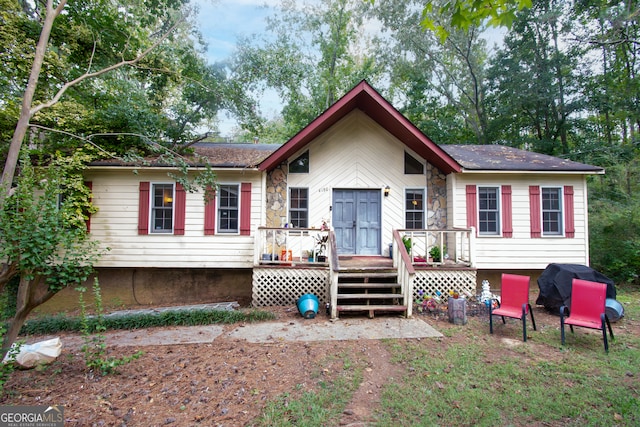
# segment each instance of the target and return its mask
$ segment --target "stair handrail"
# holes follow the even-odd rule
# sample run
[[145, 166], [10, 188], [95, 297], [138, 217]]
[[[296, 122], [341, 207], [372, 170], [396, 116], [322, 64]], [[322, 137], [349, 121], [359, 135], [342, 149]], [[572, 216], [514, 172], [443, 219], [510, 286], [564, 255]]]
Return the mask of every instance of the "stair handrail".
[[394, 244], [392, 249], [393, 253], [394, 265], [397, 265], [398, 282], [401, 286], [403, 297], [403, 305], [407, 307], [406, 316], [408, 318], [412, 316], [413, 296], [413, 281], [415, 274], [415, 270], [409, 254], [398, 230], [393, 230], [393, 236]]
[[330, 314], [332, 319], [337, 318], [337, 303], [338, 283], [339, 261], [336, 240], [334, 230], [330, 228], [328, 239], [329, 243], [327, 248], [328, 252], [329, 271], [330, 291], [329, 295], [330, 301]]

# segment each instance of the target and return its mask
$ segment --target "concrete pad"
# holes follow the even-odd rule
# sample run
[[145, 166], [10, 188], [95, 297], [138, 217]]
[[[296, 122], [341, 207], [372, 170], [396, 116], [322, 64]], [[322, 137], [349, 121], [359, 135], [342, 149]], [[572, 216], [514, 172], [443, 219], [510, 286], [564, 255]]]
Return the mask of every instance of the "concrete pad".
[[401, 338], [420, 338], [439, 337], [443, 335], [425, 322], [416, 318], [385, 318], [381, 317], [372, 319], [365, 318], [343, 319], [321, 322], [302, 319], [285, 323], [272, 322], [252, 324], [237, 328], [225, 335], [230, 338], [243, 339], [253, 343], [262, 343], [286, 341], [295, 341], [299, 342], [312, 341]]
[[[220, 325], [205, 325], [201, 326], [183, 326], [148, 328], [135, 330], [109, 331], [102, 334], [105, 339], [105, 344], [109, 347], [125, 347], [185, 344], [193, 344], [210, 343], [223, 333], [224, 327]], [[84, 343], [83, 337], [79, 335], [62, 337], [63, 347], [80, 348]]]

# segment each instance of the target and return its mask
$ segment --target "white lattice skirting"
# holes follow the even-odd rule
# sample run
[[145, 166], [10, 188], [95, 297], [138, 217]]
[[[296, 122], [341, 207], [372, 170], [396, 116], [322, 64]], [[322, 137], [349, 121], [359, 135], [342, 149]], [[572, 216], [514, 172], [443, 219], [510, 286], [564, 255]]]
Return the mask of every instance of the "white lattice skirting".
[[476, 270], [417, 270], [414, 278], [413, 291], [414, 302], [418, 298], [420, 291], [429, 296], [437, 296], [439, 291], [443, 302], [447, 300], [451, 292], [457, 292], [463, 295], [472, 296], [476, 294]]
[[268, 268], [253, 268], [252, 296], [252, 306], [256, 307], [273, 306], [282, 306], [295, 305], [298, 298], [305, 294], [313, 294], [317, 296], [321, 304], [328, 302], [330, 286], [329, 279], [329, 271], [326, 269], [290, 269]]

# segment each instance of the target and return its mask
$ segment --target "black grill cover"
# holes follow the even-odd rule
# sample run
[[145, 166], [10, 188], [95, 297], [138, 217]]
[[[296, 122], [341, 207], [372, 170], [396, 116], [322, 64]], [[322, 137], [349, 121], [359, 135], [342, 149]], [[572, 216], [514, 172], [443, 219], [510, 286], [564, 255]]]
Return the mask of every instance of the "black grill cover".
[[606, 297], [616, 299], [616, 293], [614, 282], [599, 272], [587, 266], [576, 264], [560, 264], [552, 263], [547, 266], [537, 281], [540, 291], [539, 295], [536, 301], [536, 305], [542, 305], [551, 312], [558, 315], [560, 307], [564, 305], [570, 308], [572, 279], [575, 278], [607, 284], [607, 290]]

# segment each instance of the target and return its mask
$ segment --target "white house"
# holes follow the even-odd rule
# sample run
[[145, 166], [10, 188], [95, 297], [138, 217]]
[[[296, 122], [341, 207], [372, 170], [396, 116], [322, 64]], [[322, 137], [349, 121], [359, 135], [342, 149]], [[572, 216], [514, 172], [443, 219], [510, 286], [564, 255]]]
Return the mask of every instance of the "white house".
[[[349, 310], [339, 299], [350, 300], [355, 310], [363, 308], [358, 296], [347, 297], [339, 276], [348, 277], [343, 264], [366, 257], [368, 264], [377, 259], [396, 274], [389, 285], [378, 293], [378, 302], [370, 312], [395, 304], [410, 316], [412, 297], [419, 288], [432, 292], [459, 289], [474, 293], [477, 282], [499, 271], [533, 272], [543, 270], [550, 262], [589, 264], [586, 175], [605, 173], [601, 168], [502, 146], [437, 145], [405, 118], [364, 80], [283, 145], [245, 144], [199, 144], [196, 149], [217, 172], [219, 184], [214, 201], [206, 204], [202, 194], [187, 192], [168, 175], [168, 166], [140, 167], [111, 162], [95, 162], [86, 173], [98, 211], [89, 221], [90, 234], [111, 250], [96, 265], [106, 301], [147, 304], [233, 300], [255, 305], [290, 304], [302, 293], [313, 292], [331, 304], [333, 311]], [[404, 249], [403, 238], [410, 241], [411, 254]], [[435, 246], [444, 256], [429, 257]], [[398, 291], [399, 298], [389, 296]]]

